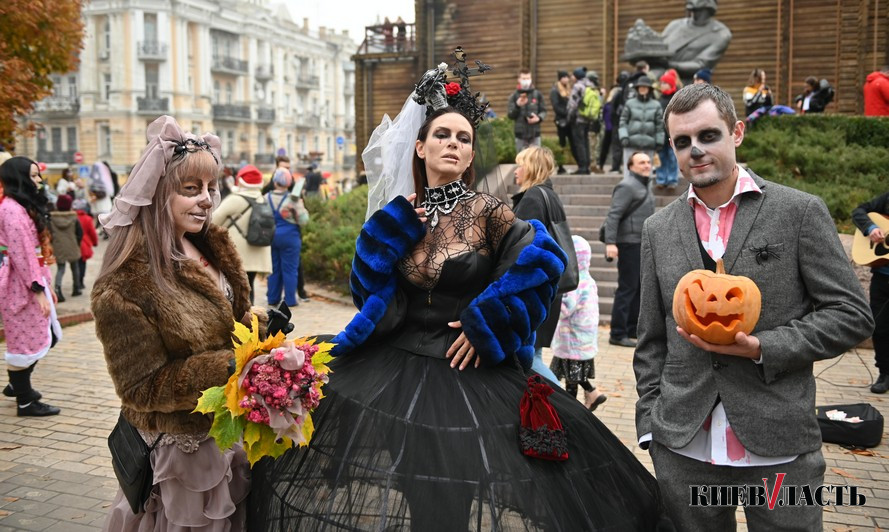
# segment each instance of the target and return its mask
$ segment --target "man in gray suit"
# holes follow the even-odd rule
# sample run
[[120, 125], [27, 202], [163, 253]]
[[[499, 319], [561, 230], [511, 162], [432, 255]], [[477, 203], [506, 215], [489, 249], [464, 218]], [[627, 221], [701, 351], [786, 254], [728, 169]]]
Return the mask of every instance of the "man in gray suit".
[[[735, 151], [744, 137], [744, 122], [738, 120], [731, 98], [717, 86], [689, 85], [677, 93], [665, 111], [667, 129], [683, 175], [691, 184], [688, 192], [645, 222], [642, 235], [641, 312], [638, 327], [639, 339], [634, 360], [638, 395], [636, 423], [641, 446], [649, 448], [668, 512], [680, 530], [731, 530], [735, 528], [734, 506], [694, 506], [692, 486], [731, 485], [763, 486], [764, 477], [772, 490], [781, 472], [784, 486], [810, 486], [812, 490], [823, 483], [825, 463], [821, 453], [821, 434], [814, 414], [815, 384], [812, 370], [814, 361], [838, 356], [870, 335], [874, 323], [859, 283], [851, 269], [824, 203], [817, 197], [764, 180], [736, 164]], [[762, 313], [752, 334], [737, 333], [734, 345], [713, 345], [679, 328], [671, 312], [674, 290], [681, 277], [691, 270], [710, 268], [723, 258], [727, 274], [750, 277], [762, 292]], [[821, 530], [821, 507], [783, 505], [770, 510], [764, 506], [745, 507], [749, 530]]]

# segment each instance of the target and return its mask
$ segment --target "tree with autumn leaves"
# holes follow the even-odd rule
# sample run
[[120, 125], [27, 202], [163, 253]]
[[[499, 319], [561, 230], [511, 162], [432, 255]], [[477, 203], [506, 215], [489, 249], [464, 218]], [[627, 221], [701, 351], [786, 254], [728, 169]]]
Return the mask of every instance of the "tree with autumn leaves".
[[33, 103], [52, 94], [53, 84], [50, 76], [54, 73], [66, 73], [75, 70], [79, 62], [78, 55], [82, 47], [84, 26], [81, 15], [82, 0], [1, 0], [0, 5], [0, 142], [10, 146], [16, 132], [22, 133], [22, 126], [16, 122], [16, 116], [26, 115], [33, 111]]

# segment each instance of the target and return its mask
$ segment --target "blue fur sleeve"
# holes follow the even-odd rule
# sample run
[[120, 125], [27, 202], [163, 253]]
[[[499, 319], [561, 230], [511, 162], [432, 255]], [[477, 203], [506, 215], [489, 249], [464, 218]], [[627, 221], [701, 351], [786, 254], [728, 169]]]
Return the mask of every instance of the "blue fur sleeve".
[[330, 341], [336, 345], [331, 352], [334, 357], [349, 352], [368, 338], [386, 311], [394, 296], [397, 282], [395, 274], [395, 268], [399, 259], [413, 247], [425, 234], [425, 227], [419, 220], [413, 207], [404, 197], [397, 197], [371, 216], [363, 226], [356, 243], [356, 252], [353, 259], [350, 283], [353, 301], [359, 310], [344, 330]]
[[550, 306], [555, 296], [559, 280], [567, 262], [567, 255], [548, 234], [544, 226], [538, 220], [529, 220], [535, 231], [534, 241], [522, 250], [516, 261], [502, 276], [489, 286], [460, 314], [462, 329], [485, 366], [494, 366], [514, 354], [525, 369], [530, 368], [534, 356], [535, 331], [545, 320]]

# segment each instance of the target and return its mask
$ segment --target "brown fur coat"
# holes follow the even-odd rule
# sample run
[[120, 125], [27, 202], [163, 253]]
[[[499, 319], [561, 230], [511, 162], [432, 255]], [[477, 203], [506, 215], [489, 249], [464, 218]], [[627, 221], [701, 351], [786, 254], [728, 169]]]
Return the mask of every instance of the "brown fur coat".
[[192, 413], [202, 390], [224, 384], [229, 377], [228, 364], [233, 357], [232, 334], [234, 320], [246, 321], [250, 319], [249, 286], [241, 261], [225, 229], [211, 225], [205, 237], [194, 235], [186, 236], [226, 277], [233, 289], [234, 305], [230, 304], [218, 286], [195, 260], [180, 263], [173, 275], [175, 294], [166, 293], [153, 282], [145, 252], [137, 253], [111, 276], [99, 279], [92, 292], [92, 306], [98, 339], [102, 342], [106, 361], [126, 418], [136, 427], [144, 430], [177, 433], [191, 433], [209, 430], [211, 422], [210, 416]]

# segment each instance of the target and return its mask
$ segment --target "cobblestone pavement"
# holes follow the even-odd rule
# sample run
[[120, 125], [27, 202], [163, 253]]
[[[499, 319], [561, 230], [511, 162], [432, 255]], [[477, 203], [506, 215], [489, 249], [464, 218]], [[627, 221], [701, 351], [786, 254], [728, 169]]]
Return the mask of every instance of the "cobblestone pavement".
[[[38, 366], [34, 374], [34, 383], [50, 403], [62, 407], [62, 415], [49, 418], [16, 418], [13, 400], [0, 400], [0, 530], [76, 532], [99, 529], [118, 486], [111, 469], [106, 437], [115, 423], [119, 406], [91, 322], [65, 328], [63, 341]], [[857, 485], [868, 499], [865, 507], [825, 508], [825, 530], [862, 530], [889, 529], [889, 490], [885, 483], [889, 478], [889, 439], [885, 438], [872, 456], [852, 454], [836, 445], [824, 444], [827, 466], [826, 483]], [[600, 330], [600, 350], [597, 360], [597, 385], [610, 397], [596, 413], [650, 469], [648, 454], [636, 446], [633, 405], [636, 397], [631, 363], [633, 350], [607, 345], [607, 329]], [[840, 404], [870, 402], [889, 416], [889, 397], [870, 394], [868, 368], [872, 368], [872, 351], [862, 350], [848, 353], [838, 360], [818, 363], [818, 404]], [[316, 298], [294, 309], [295, 335], [305, 335], [339, 331], [352, 315], [352, 307], [327, 299]]]

